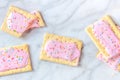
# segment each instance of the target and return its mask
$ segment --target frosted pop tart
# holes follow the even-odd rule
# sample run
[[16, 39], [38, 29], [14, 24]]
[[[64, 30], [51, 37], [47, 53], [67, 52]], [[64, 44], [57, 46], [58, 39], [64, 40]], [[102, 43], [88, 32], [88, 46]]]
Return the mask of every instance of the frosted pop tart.
[[115, 24], [110, 17], [111, 16], [104, 16], [102, 19], [96, 22], [92, 25], [88, 26], [86, 29], [86, 31], [96, 45], [101, 53], [105, 56], [106, 59], [110, 58], [119, 54], [120, 52], [120, 36], [119, 32], [120, 32], [118, 28]]
[[[101, 61], [108, 64], [111, 68], [117, 71], [120, 71], [120, 54], [114, 56], [109, 59], [107, 59], [106, 60], [105, 55], [101, 54], [103, 53], [99, 51], [97, 54], [97, 58]], [[120, 27], [118, 26], [117, 26], [119, 30], [120, 30]]]
[[120, 71], [120, 54], [117, 55], [111, 58], [107, 59], [105, 57], [101, 52], [98, 52], [97, 57], [99, 60], [103, 62], [108, 64], [111, 68], [117, 71]]
[[55, 62], [59, 63], [73, 66], [77, 66], [79, 62], [79, 59], [81, 54], [82, 42], [79, 40], [66, 37], [53, 34], [46, 33], [44, 37], [44, 41], [42, 47], [40, 57], [41, 60], [45, 60], [53, 62]]
[[40, 25], [40, 23], [43, 23], [41, 25], [44, 26], [42, 17], [41, 16], [39, 12], [36, 12], [32, 13], [32, 14], [26, 11], [14, 6], [10, 6], [10, 7], [7, 14], [6, 18], [5, 18], [3, 23], [1, 29], [2, 30], [8, 33], [17, 37], [20, 37], [23, 33], [29, 29], [37, 26], [38, 28]]
[[32, 70], [30, 59], [29, 53], [28, 46], [27, 44], [22, 44], [24, 45], [12, 46], [13, 47], [0, 48], [0, 76], [2, 76], [12, 74], [23, 72], [30, 71]]

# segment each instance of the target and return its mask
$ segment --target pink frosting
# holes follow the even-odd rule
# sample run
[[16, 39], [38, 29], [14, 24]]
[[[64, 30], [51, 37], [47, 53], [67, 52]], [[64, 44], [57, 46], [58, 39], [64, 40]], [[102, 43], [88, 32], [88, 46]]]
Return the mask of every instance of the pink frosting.
[[25, 67], [28, 63], [28, 53], [25, 53], [27, 52], [21, 49], [10, 48], [8, 49], [0, 50], [0, 71], [5, 71], [14, 69], [21, 68]]
[[45, 46], [45, 51], [46, 51], [48, 56], [50, 56], [54, 58], [59, 58], [72, 61], [73, 60], [77, 58], [79, 58], [80, 54], [80, 51], [75, 44], [75, 43], [62, 42], [55, 40], [51, 40], [47, 42]]
[[30, 19], [28, 19], [23, 15], [19, 13], [15, 12], [11, 12], [13, 13], [10, 13], [9, 17], [8, 15], [7, 24], [9, 29], [16, 32], [22, 33], [26, 30], [29, 25]]
[[[31, 28], [38, 27], [39, 27], [38, 20], [39, 19], [33, 19], [35, 20], [27, 18], [23, 15], [17, 12], [13, 12], [11, 13], [10, 13], [9, 17], [8, 15], [7, 24], [9, 29], [16, 32], [21, 33], [22, 33]], [[31, 13], [35, 15], [37, 13], [35, 12]]]
[[[37, 19], [35, 19], [30, 27], [31, 28], [35, 28], [36, 26], [36, 28], [41, 26], [38, 24], [39, 20]], [[37, 11], [33, 11], [33, 12], [30, 13], [34, 15], [37, 17], [38, 18], [36, 14], [39, 13]]]
[[98, 59], [106, 63], [112, 68], [116, 70], [117, 70], [118, 66], [120, 63], [120, 54], [115, 56], [114, 57], [107, 60], [105, 59], [105, 55], [104, 57], [102, 53], [100, 53], [97, 57]]
[[111, 57], [116, 55], [120, 53], [120, 42], [116, 35], [115, 34], [111, 29], [109, 24], [107, 22], [103, 21], [99, 21], [95, 23], [93, 27], [93, 30], [94, 34], [96, 37], [105, 48], [105, 49], [108, 53], [110, 56]]

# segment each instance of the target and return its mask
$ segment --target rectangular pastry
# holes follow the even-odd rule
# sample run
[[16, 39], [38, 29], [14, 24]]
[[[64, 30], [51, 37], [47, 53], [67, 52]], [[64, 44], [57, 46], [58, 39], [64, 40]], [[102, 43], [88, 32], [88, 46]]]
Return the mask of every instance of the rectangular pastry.
[[30, 58], [29, 54], [28, 45], [26, 44], [22, 44], [24, 45], [12, 46], [13, 47], [0, 48], [0, 76], [2, 76], [12, 74], [23, 72], [30, 71], [32, 70]]
[[[106, 59], [104, 54], [103, 56], [103, 53], [99, 51], [97, 54], [97, 58], [101, 61], [108, 64], [111, 68], [117, 71], [120, 71], [120, 54], [117, 55], [110, 58], [111, 59]], [[119, 30], [120, 30], [120, 27], [118, 26], [117, 26]]]
[[14, 6], [10, 6], [9, 10], [8, 10], [6, 18], [5, 18], [3, 23], [1, 29], [2, 30], [8, 33], [17, 37], [20, 37], [23, 33], [26, 29], [27, 30], [30, 25], [31, 21], [32, 23], [34, 19], [35, 21], [36, 17], [30, 13], [26, 11], [21, 9]]
[[75, 39], [62, 36], [60, 36], [53, 34], [46, 33], [44, 37], [44, 41], [42, 47], [40, 57], [41, 60], [45, 60], [53, 62], [55, 62], [59, 63], [73, 66], [77, 66], [79, 62], [79, 59], [81, 54], [82, 42], [79, 40]]
[[105, 16], [100, 20], [96, 22], [92, 25], [88, 26], [86, 29], [86, 31], [90, 37], [96, 45], [100, 52], [104, 55], [106, 59], [113, 57], [119, 54], [120, 52], [120, 36], [119, 32], [120, 32], [118, 28], [115, 24], [110, 17], [111, 16], [106, 15], [108, 16]]
[[108, 64], [111, 68], [117, 71], [120, 71], [120, 54], [108, 59], [106, 59], [104, 55], [100, 52], [98, 52], [97, 57], [99, 60], [103, 62]]
[[18, 37], [22, 36], [23, 33], [28, 30], [36, 27], [41, 27], [45, 26], [45, 24], [41, 15], [39, 11], [35, 11], [30, 13], [26, 11], [21, 9], [14, 6], [10, 6], [10, 7], [7, 14], [6, 18], [5, 18], [1, 28], [1, 30], [10, 34], [14, 36]]

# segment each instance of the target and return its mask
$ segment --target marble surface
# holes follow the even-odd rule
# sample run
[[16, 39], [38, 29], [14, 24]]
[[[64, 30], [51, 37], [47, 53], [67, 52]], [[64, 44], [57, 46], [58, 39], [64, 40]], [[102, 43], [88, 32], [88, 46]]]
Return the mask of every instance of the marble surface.
[[[18, 74], [1, 77], [0, 76], [0, 80], [120, 80], [120, 73], [115, 71], [110, 68], [105, 64], [101, 62], [96, 59], [96, 54], [98, 50], [91, 40], [85, 32], [84, 30], [86, 26], [92, 23], [103, 16], [103, 15], [107, 14], [111, 15], [118, 25], [120, 24], [120, 0], [0, 0], [0, 25], [1, 25], [6, 14], [7, 10], [10, 5], [15, 5], [26, 10], [31, 11], [36, 10], [40, 10], [43, 16], [46, 23], [47, 24], [45, 28], [37, 28], [32, 30], [28, 32], [21, 38], [17, 38], [0, 31], [0, 47], [3, 47], [27, 43], [30, 45], [30, 51], [33, 68], [33, 71], [31, 72], [22, 73]], [[80, 65], [77, 67], [72, 67], [65, 65], [58, 64], [50, 62], [40, 61], [39, 59], [40, 51], [43, 40], [43, 35], [47, 32], [48, 32], [79, 39], [83, 41], [84, 45], [83, 49], [82, 50], [82, 54], [80, 62], [79, 61]]]

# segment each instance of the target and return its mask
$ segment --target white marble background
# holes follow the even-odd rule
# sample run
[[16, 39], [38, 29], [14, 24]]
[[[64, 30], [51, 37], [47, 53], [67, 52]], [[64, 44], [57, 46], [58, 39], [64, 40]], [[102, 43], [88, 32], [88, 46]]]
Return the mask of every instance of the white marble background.
[[[84, 30], [86, 26], [92, 23], [101, 17], [106, 14], [110, 14], [119, 25], [120, 23], [120, 0], [0, 0], [0, 25], [1, 25], [6, 14], [7, 10], [10, 5], [15, 5], [21, 8], [23, 8], [29, 11], [38, 10], [40, 10], [42, 14], [47, 25], [45, 28], [37, 28], [32, 30], [27, 33], [21, 38], [17, 38], [0, 31], [0, 47], [4, 47], [9, 46], [16, 45], [24, 43], [28, 43], [30, 45], [31, 61], [32, 59], [33, 71], [29, 72], [12, 75], [1, 77], [0, 76], [0, 80], [120, 80], [120, 73], [115, 71], [110, 68], [105, 64], [97, 60], [96, 57], [97, 49]], [[84, 45], [84, 47], [82, 51], [82, 56], [80, 61], [80, 65], [77, 67], [72, 67], [64, 65], [49, 62], [41, 61], [40, 62], [39, 57], [41, 45], [43, 41], [43, 34], [47, 32], [48, 32], [70, 37], [77, 38], [83, 41]]]

